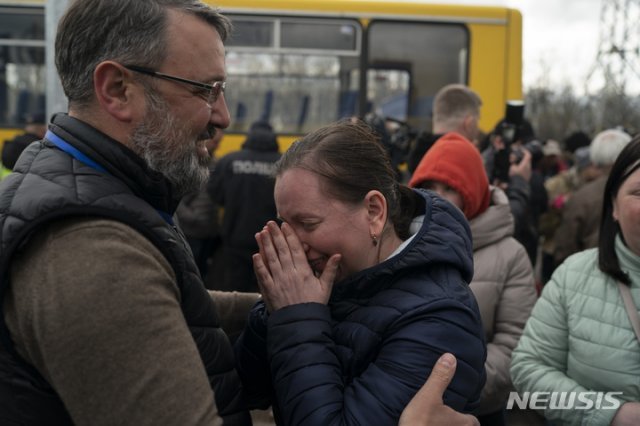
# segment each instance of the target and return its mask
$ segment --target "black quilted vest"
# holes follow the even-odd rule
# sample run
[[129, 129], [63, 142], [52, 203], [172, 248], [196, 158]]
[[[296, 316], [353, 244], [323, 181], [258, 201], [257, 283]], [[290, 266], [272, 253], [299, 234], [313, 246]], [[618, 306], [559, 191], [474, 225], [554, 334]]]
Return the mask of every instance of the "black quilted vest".
[[132, 227], [151, 241], [163, 254], [174, 270], [181, 294], [181, 308], [198, 349], [214, 392], [219, 412], [227, 424], [250, 424], [248, 412], [242, 408], [240, 381], [234, 367], [233, 350], [226, 335], [220, 327], [215, 308], [203, 284], [185, 239], [171, 219], [177, 203], [171, 196], [171, 187], [163, 176], [148, 169], [142, 161], [127, 148], [82, 122], [66, 115], [56, 115], [50, 126], [51, 135], [27, 148], [11, 174], [0, 183], [0, 343], [0, 424], [72, 424], [68, 413], [55, 391], [36, 370], [16, 353], [5, 323], [2, 309], [4, 296], [10, 284], [8, 274], [12, 255], [38, 228], [59, 218], [77, 215], [115, 219]]

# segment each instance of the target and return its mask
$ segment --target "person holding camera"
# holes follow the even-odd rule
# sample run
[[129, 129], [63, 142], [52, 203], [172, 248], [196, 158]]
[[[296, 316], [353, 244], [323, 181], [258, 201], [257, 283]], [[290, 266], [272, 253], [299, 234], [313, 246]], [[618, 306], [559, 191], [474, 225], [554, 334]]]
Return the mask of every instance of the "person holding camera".
[[507, 195], [515, 223], [514, 238], [522, 244], [526, 250], [532, 265], [536, 265], [538, 242], [538, 223], [539, 217], [547, 208], [547, 195], [542, 176], [535, 170], [535, 164], [542, 156], [542, 146], [535, 138], [534, 130], [530, 123], [523, 118], [524, 110], [524, 104], [520, 102], [508, 102], [506, 110], [505, 118], [498, 123], [495, 128], [488, 136], [490, 142], [488, 147], [482, 152], [486, 171], [492, 184], [504, 190]]

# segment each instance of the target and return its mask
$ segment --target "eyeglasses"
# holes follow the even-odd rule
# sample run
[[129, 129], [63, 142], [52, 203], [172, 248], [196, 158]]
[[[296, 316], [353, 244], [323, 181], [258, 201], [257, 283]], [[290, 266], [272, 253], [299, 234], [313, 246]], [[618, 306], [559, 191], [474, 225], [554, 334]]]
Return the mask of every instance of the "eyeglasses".
[[151, 76], [157, 78], [180, 83], [191, 85], [200, 89], [200, 91], [196, 94], [205, 100], [210, 107], [218, 100], [220, 94], [224, 93], [226, 86], [226, 81], [218, 81], [208, 84], [158, 72], [148, 68], [132, 65], [122, 65], [126, 68], [132, 71]]

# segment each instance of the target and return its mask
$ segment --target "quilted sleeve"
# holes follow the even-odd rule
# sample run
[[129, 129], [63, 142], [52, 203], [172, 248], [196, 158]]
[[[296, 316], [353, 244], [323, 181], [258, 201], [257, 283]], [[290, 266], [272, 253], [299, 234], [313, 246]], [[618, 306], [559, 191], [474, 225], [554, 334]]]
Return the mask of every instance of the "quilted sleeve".
[[266, 341], [266, 323], [268, 316], [264, 303], [261, 299], [255, 305], [249, 315], [248, 324], [234, 345], [234, 349], [236, 361], [236, 368], [243, 384], [243, 390], [249, 406], [262, 409], [268, 408], [272, 402], [272, 394], [271, 377], [268, 363]]
[[492, 340], [487, 343], [487, 359], [486, 363], [487, 381], [482, 393], [481, 404], [484, 413], [499, 411], [506, 403], [509, 393], [513, 388], [509, 371], [512, 351], [516, 346], [537, 299], [532, 268], [525, 250], [523, 246], [514, 240], [509, 240], [504, 247], [509, 253], [506, 278], [501, 292], [497, 295], [498, 299], [495, 309]]
[[[511, 374], [514, 385], [518, 392], [584, 392], [591, 391], [566, 375], [569, 350], [569, 333], [566, 307], [568, 295], [565, 291], [565, 283], [572, 278], [565, 263], [559, 267], [545, 286], [541, 296], [534, 307], [518, 345], [512, 355]], [[610, 424], [617, 410], [582, 409], [578, 410], [563, 410], [546, 408], [543, 414], [551, 423], [566, 425], [599, 425]], [[581, 396], [596, 399], [595, 392]]]

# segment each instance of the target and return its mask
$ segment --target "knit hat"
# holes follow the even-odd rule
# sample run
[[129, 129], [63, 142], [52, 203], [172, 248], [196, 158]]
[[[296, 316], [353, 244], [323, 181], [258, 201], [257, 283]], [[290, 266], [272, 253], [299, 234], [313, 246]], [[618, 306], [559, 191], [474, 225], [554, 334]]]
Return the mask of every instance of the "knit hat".
[[469, 221], [486, 210], [489, 206], [490, 196], [489, 184], [481, 155], [472, 143], [457, 133], [451, 132], [442, 136], [426, 153], [415, 170], [409, 183], [409, 187], [416, 187], [428, 180], [439, 181], [456, 190], [462, 197], [464, 203], [463, 212]]

